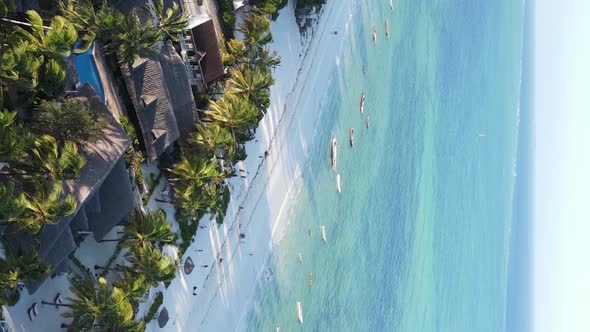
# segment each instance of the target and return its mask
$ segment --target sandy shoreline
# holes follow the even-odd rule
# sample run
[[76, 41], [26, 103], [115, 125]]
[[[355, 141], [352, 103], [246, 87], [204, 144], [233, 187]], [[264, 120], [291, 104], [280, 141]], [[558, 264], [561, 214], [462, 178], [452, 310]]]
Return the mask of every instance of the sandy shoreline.
[[[329, 73], [337, 63], [336, 56], [343, 34], [335, 35], [331, 31], [344, 29], [347, 20], [342, 14], [347, 6], [330, 1], [325, 7], [319, 23], [310, 42], [302, 41], [291, 3], [282, 10], [276, 22], [272, 22], [271, 29], [274, 39], [270, 49], [278, 51], [282, 58], [281, 66], [272, 72], [276, 82], [271, 89], [271, 106], [266, 116], [260, 123], [255, 139], [246, 145], [248, 159], [236, 166], [246, 178], [236, 177], [229, 181], [232, 197], [224, 223], [218, 227], [210, 221], [203, 220], [194, 242], [187, 250], [183, 259], [190, 256], [195, 264], [194, 271], [189, 275], [179, 272], [178, 276], [164, 292], [164, 305], [170, 314], [170, 320], [163, 330], [170, 331], [222, 331], [243, 330], [246, 326], [246, 316], [251, 306], [252, 297], [262, 275], [267, 269], [265, 264], [273, 246], [280, 240], [289, 221], [290, 203], [296, 196], [300, 187], [301, 169], [306, 160], [319, 115], [318, 109], [322, 100], [321, 89], [327, 85]], [[160, 330], [155, 320], [148, 325], [148, 330]], [[266, 149], [271, 153], [267, 158], [262, 158]], [[303, 44], [310, 44], [304, 55]], [[240, 233], [246, 238], [240, 239]]]

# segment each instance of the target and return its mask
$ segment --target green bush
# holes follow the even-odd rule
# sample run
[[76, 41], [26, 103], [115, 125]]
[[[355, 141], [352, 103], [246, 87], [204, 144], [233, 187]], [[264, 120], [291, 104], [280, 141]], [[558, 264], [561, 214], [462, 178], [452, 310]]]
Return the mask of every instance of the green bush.
[[226, 39], [229, 39], [234, 38], [234, 30], [236, 21], [236, 17], [234, 13], [232, 12], [224, 12], [222, 16], [222, 29]]
[[162, 305], [163, 301], [163, 294], [161, 291], [156, 294], [154, 301], [150, 307], [148, 312], [144, 318], [144, 322], [147, 324], [148, 323], [155, 318], [155, 316], [160, 306]]
[[233, 5], [231, 0], [217, 0], [218, 6], [218, 13], [221, 25], [222, 30], [226, 40], [234, 38], [234, 31], [236, 19], [235, 14], [233, 9]]

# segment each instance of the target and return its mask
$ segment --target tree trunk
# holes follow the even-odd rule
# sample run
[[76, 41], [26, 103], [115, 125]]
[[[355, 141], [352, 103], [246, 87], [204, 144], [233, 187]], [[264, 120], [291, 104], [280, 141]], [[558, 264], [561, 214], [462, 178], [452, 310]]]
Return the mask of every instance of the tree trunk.
[[48, 305], [52, 305], [58, 307], [63, 307], [74, 308], [74, 306], [70, 304], [62, 304], [54, 302], [41, 301], [42, 304]]
[[118, 242], [124, 240], [123, 238], [121, 239], [105, 239], [98, 241], [98, 243], [107, 242]]
[[110, 271], [117, 272], [121, 273], [123, 271], [119, 268], [112, 268], [104, 267], [96, 265], [94, 267], [95, 271], [97, 269], [101, 269], [106, 271]]

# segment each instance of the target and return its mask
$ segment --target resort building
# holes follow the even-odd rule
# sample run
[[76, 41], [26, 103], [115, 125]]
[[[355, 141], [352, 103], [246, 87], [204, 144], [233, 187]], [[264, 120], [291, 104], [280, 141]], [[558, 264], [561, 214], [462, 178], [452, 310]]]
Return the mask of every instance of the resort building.
[[[81, 169], [79, 179], [63, 182], [64, 194], [71, 194], [75, 199], [77, 206], [75, 213], [54, 225], [45, 225], [41, 231], [36, 237], [40, 242], [39, 255], [40, 260], [51, 265], [56, 273], [64, 272], [69, 270], [68, 255], [74, 251], [82, 235], [92, 234], [97, 241], [101, 240], [113, 227], [123, 221], [136, 205], [128, 174], [122, 157], [131, 143], [128, 137], [90, 85], [84, 84], [77, 91], [70, 93], [68, 97], [76, 99], [86, 105], [93, 112], [100, 112], [107, 119], [106, 124], [102, 131], [102, 136], [96, 143], [87, 143], [80, 146], [80, 151], [86, 160], [85, 166]], [[15, 233], [12, 225], [1, 226], [0, 231], [14, 250], [19, 247], [26, 248], [32, 245], [34, 237], [22, 232]], [[30, 293], [34, 292], [40, 285], [27, 285]]]
[[210, 84], [225, 75], [225, 70], [222, 61], [214, 25], [212, 18], [207, 15], [196, 15], [191, 17], [188, 23], [187, 29], [184, 33], [180, 43], [182, 49], [181, 53], [186, 64], [192, 84], [197, 86], [198, 91], [203, 92], [207, 89]]
[[[178, 53], [172, 42], [162, 43], [158, 55], [145, 55], [134, 62], [131, 66], [124, 64], [120, 67], [127, 93], [123, 98], [127, 103], [127, 114], [131, 121], [137, 127], [148, 162], [152, 162], [156, 160], [165, 152], [170, 150], [176, 140], [181, 137], [186, 137], [198, 119], [196, 106], [190, 81], [185, 63]], [[142, 0], [130, 1], [115, 1], [114, 6], [123, 12], [137, 15], [142, 20], [146, 19], [144, 9], [146, 1]], [[172, 1], [165, 1], [165, 7], [171, 6]]]

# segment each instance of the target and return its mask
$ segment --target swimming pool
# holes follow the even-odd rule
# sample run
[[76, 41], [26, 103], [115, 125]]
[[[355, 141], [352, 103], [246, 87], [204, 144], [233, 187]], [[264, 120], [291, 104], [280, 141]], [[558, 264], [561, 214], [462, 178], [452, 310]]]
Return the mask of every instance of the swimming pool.
[[97, 68], [93, 58], [92, 57], [93, 45], [90, 49], [83, 53], [76, 55], [74, 59], [74, 64], [78, 74], [80, 84], [88, 83], [91, 85], [102, 100], [105, 101], [105, 97], [103, 88], [99, 77]]

